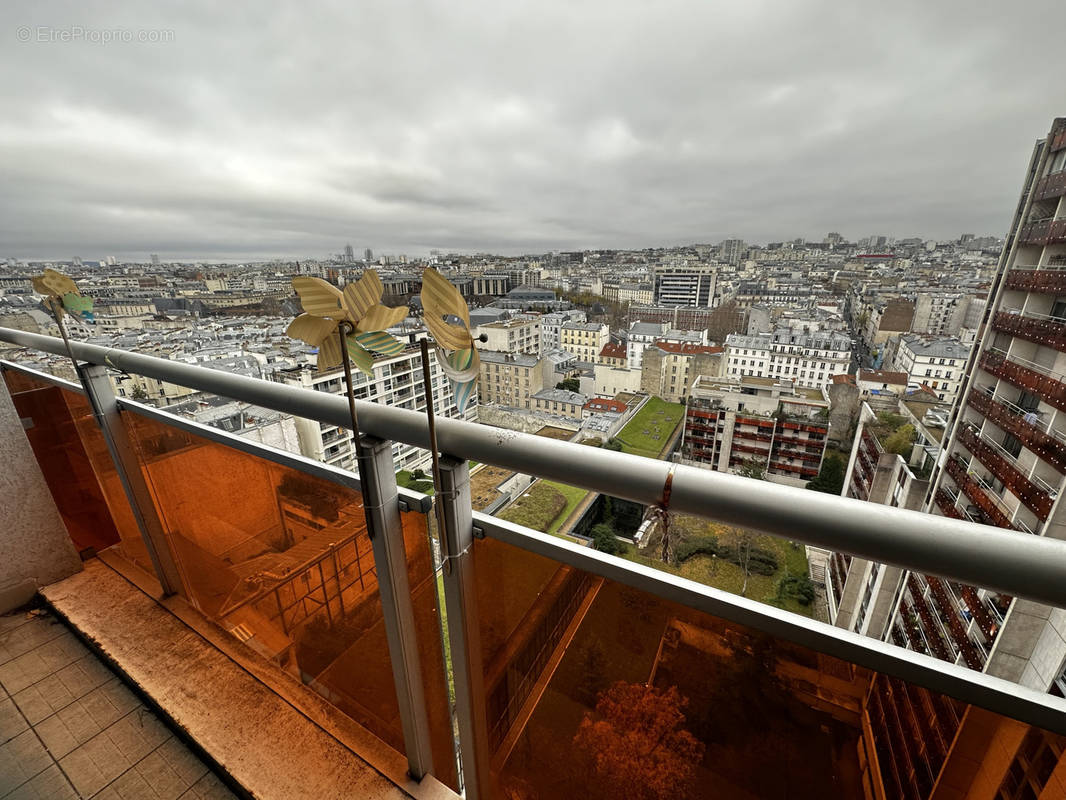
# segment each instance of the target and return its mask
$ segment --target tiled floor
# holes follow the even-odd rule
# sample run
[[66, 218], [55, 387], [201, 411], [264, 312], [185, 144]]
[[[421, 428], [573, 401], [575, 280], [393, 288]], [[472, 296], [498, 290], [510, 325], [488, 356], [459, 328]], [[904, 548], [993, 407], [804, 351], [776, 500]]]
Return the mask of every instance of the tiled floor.
[[101, 800], [186, 800], [234, 798], [218, 778], [169, 731], [107, 667], [53, 617], [43, 610], [0, 616], [0, 798], [63, 800], [70, 798], [97, 798]]

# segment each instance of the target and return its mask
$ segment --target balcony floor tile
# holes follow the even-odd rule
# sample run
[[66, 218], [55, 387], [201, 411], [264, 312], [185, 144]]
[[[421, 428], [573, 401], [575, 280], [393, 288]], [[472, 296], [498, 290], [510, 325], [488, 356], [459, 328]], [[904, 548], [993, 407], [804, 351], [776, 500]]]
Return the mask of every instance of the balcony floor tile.
[[190, 800], [202, 797], [230, 800], [234, 795], [96, 656], [88, 651], [52, 614], [42, 611], [0, 616], [0, 635], [4, 649], [0, 650], [0, 683], [0, 799], [9, 800], [76, 800], [89, 797], [120, 800], [185, 797]]
[[[169, 721], [206, 751], [218, 766], [253, 796], [264, 798], [316, 797], [415, 798], [422, 800], [452, 800], [456, 795], [430, 777], [417, 784], [403, 776], [404, 757], [392, 750], [387, 768], [399, 778], [368, 762], [294, 707], [291, 701], [256, 677], [253, 669], [242, 666], [153, 597], [146, 594], [100, 559], [86, 562], [84, 571], [41, 590], [46, 601], [123, 673], [123, 680], [165, 713]], [[191, 753], [122, 684], [109, 681], [88, 687], [99, 678], [81, 659], [73, 659], [61, 668], [64, 706], [45, 719], [57, 719], [78, 746], [60, 759], [74, 786], [104, 800], [132, 797], [216, 800], [232, 796], [219, 778]], [[47, 710], [27, 689], [24, 673], [41, 668], [37, 663], [18, 665], [19, 657], [11, 660], [21, 668], [10, 678], [35, 716]], [[380, 760], [385, 746], [364, 731], [355, 742]]]

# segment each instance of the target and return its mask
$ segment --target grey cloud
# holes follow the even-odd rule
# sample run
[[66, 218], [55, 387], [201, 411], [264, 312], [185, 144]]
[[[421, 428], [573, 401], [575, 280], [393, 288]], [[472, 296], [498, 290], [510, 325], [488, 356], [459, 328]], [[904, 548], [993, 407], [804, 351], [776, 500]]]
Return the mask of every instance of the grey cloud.
[[[0, 109], [0, 256], [49, 257], [162, 254], [173, 257], [304, 256], [337, 252], [344, 244], [416, 254], [434, 247], [519, 253], [557, 248], [660, 245], [740, 236], [753, 241], [822, 235], [831, 228], [856, 237], [872, 233], [947, 238], [965, 232], [1001, 234], [1009, 221], [1031, 144], [1066, 107], [1066, 91], [1054, 68], [1066, 7], [1050, 0], [980, 8], [966, 2], [843, 3], [813, 0], [801, 3], [320, 3], [267, 7], [254, 3], [157, 5], [66, 3], [6, 4], [0, 12]], [[172, 30], [173, 41], [161, 44], [16, 42], [19, 27], [62, 29]]]

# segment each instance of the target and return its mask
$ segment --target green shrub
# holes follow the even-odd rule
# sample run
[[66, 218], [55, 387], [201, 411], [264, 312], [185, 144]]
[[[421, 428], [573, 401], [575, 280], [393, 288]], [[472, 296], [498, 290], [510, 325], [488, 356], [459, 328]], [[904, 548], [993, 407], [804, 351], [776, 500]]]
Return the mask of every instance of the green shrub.
[[888, 452], [897, 454], [906, 458], [910, 456], [913, 444], [916, 438], [916, 431], [913, 425], [907, 424], [900, 427], [883, 442], [884, 449]]
[[777, 589], [777, 600], [782, 603], [788, 599], [793, 599], [803, 606], [809, 606], [815, 598], [816, 594], [815, 586], [808, 576], [802, 575], [789, 574], [778, 582]]
[[674, 548], [674, 558], [676, 563], [681, 564], [696, 554], [718, 555], [718, 540], [714, 535], [704, 534], [684, 539]]
[[[777, 556], [774, 552], [761, 548], [752, 546], [748, 555], [748, 571], [753, 574], [772, 576], [777, 572], [779, 565]], [[743, 567], [743, 557], [745, 548], [739, 548], [733, 545], [720, 545], [717, 551], [717, 556], [739, 566]]]
[[612, 527], [604, 523], [601, 523], [594, 526], [591, 530], [590, 534], [593, 546], [596, 550], [610, 554], [618, 554], [624, 550], [624, 546], [616, 539], [614, 531]]

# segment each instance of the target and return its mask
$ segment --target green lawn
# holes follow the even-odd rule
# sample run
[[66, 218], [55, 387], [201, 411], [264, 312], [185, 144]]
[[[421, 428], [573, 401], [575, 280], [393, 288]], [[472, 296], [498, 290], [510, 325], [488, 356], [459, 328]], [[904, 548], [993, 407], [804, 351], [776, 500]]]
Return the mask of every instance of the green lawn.
[[651, 397], [637, 414], [619, 433], [616, 438], [623, 446], [623, 452], [654, 458], [657, 458], [670, 439], [672, 433], [684, 415], [684, 408], [683, 404], [669, 403], [657, 397]]
[[[679, 565], [663, 563], [658, 557], [659, 545], [654, 541], [640, 553], [632, 544], [627, 544], [622, 555], [626, 559], [735, 594], [740, 594], [744, 581], [743, 571], [740, 566], [705, 554], [696, 554]], [[749, 574], [746, 596], [751, 599], [776, 605], [776, 591], [778, 582], [788, 574], [804, 576], [809, 572], [804, 547], [773, 536], [755, 534], [752, 546], [775, 552], [780, 567], [773, 576]], [[706, 533], [722, 537], [728, 535], [729, 527], [690, 517], [681, 517], [674, 525], [675, 540], [688, 535]], [[806, 616], [813, 616], [813, 604], [805, 606], [791, 597], [780, 606], [786, 610]]]
[[501, 518], [542, 532], [558, 535], [558, 530], [574, 509], [589, 493], [585, 490], [554, 482], [539, 480], [524, 494], [497, 515]]
[[546, 532], [556, 534], [561, 526], [577, 506], [580, 503], [588, 496], [589, 492], [586, 490], [564, 484], [552, 482], [547, 483], [563, 494], [567, 501], [566, 505]]
[[537, 481], [530, 489], [497, 515], [503, 519], [543, 532], [547, 532], [552, 523], [558, 518], [567, 504], [567, 497], [547, 481]]
[[433, 479], [430, 475], [423, 479], [415, 479], [411, 471], [405, 470], [401, 470], [396, 473], [396, 478], [398, 486], [408, 488], [429, 495], [434, 495]]

